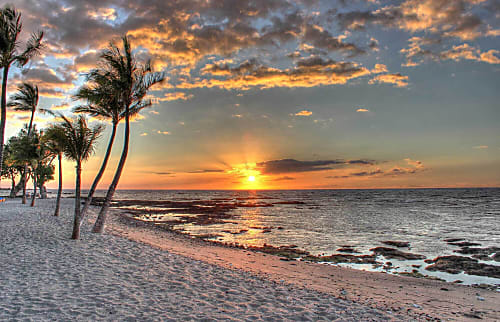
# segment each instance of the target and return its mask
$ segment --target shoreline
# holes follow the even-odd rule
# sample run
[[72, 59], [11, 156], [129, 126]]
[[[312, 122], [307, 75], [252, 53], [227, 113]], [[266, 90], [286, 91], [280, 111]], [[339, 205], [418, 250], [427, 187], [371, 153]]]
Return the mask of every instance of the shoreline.
[[379, 272], [372, 272], [343, 267], [298, 261], [282, 261], [279, 256], [224, 245], [191, 237], [164, 229], [153, 224], [132, 219], [118, 210], [111, 208], [106, 230], [108, 233], [152, 246], [170, 252], [227, 268], [241, 270], [274, 281], [311, 289], [375, 308], [380, 310], [408, 314], [414, 318], [425, 319], [460, 320], [477, 317], [488, 320], [500, 320], [500, 310], [496, 304], [500, 302], [500, 293], [495, 291], [431, 279], [395, 275]]
[[0, 206], [0, 268], [4, 271], [0, 288], [0, 317], [56, 319], [67, 318], [97, 319], [152, 318], [221, 319], [226, 318], [239, 320], [265, 318], [311, 320], [323, 319], [330, 320], [471, 320], [479, 318], [492, 321], [500, 319], [500, 293], [487, 290], [437, 281], [385, 274], [304, 262], [283, 261], [276, 256], [218, 245], [127, 220], [116, 209], [110, 212], [105, 235], [91, 234], [89, 224], [95, 216], [95, 206], [84, 222], [81, 241], [70, 241], [73, 199], [63, 198], [61, 217], [52, 217], [54, 199], [40, 200], [35, 208], [18, 204], [18, 200], [10, 200]]

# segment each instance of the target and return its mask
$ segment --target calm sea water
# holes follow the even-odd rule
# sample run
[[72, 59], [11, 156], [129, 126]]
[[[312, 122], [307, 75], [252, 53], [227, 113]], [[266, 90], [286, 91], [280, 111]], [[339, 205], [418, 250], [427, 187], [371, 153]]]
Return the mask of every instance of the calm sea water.
[[[191, 235], [219, 234], [216, 240], [226, 242], [237, 242], [244, 245], [295, 245], [316, 255], [338, 253], [337, 249], [344, 245], [353, 246], [363, 254], [368, 254], [371, 247], [383, 246], [382, 241], [389, 240], [407, 241], [411, 243], [411, 248], [401, 250], [424, 255], [431, 259], [437, 256], [457, 254], [452, 251], [460, 249], [443, 241], [450, 238], [462, 238], [467, 241], [480, 243], [481, 247], [500, 246], [500, 188], [478, 188], [476, 189], [407, 189], [373, 190], [314, 190], [258, 191], [118, 191], [115, 199], [166, 200], [178, 201], [209, 200], [225, 199], [227, 203], [233, 201], [253, 203], [260, 202], [271, 203], [287, 201], [299, 201], [305, 204], [275, 204], [271, 207], [240, 207], [230, 211], [235, 216], [223, 223], [203, 226], [188, 224], [174, 227]], [[410, 271], [415, 268], [410, 265], [423, 265], [418, 270], [424, 274], [437, 276], [450, 281], [462, 280], [466, 283], [479, 283], [500, 284], [500, 279], [430, 272], [423, 268], [427, 265], [421, 261], [392, 261], [397, 268], [389, 272]], [[369, 270], [382, 270], [369, 265], [344, 265]], [[500, 265], [498, 262], [488, 261], [487, 264]], [[239, 234], [232, 234], [242, 230], [249, 230]], [[169, 216], [176, 216], [174, 210]], [[266, 231], [264, 227], [273, 227]]]

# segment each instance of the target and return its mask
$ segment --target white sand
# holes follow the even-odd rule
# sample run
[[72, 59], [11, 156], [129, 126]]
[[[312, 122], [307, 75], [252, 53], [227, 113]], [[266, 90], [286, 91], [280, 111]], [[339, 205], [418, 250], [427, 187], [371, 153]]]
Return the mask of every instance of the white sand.
[[230, 269], [175, 254], [117, 236], [92, 234], [87, 223], [82, 227], [82, 239], [78, 241], [71, 240], [73, 199], [63, 199], [60, 218], [52, 216], [55, 199], [38, 200], [35, 208], [20, 204], [18, 199], [0, 204], [0, 320], [207, 320], [301, 320], [319, 320], [364, 321], [406, 318], [372, 308], [320, 292], [258, 277], [242, 270]]

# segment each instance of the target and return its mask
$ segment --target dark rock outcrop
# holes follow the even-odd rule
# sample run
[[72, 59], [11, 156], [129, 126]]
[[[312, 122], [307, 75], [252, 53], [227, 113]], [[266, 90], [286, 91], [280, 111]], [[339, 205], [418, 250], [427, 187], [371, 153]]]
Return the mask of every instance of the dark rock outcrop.
[[459, 250], [455, 250], [454, 252], [461, 254], [468, 255], [472, 255], [473, 258], [477, 258], [478, 259], [487, 261], [491, 260], [500, 261], [500, 247], [487, 247], [483, 248], [477, 247], [463, 247]]
[[376, 247], [369, 250], [372, 251], [377, 255], [382, 255], [387, 258], [391, 258], [403, 260], [418, 260], [427, 258], [423, 255], [404, 252], [398, 250], [393, 248], [385, 247]]
[[390, 246], [401, 247], [409, 247], [410, 245], [410, 243], [405, 241], [393, 241], [390, 240], [386, 241], [382, 241], [382, 243]]
[[440, 256], [429, 262], [434, 263], [426, 267], [426, 270], [433, 271], [439, 271], [446, 272], [452, 274], [457, 274], [463, 272], [470, 275], [487, 276], [487, 277], [500, 278], [500, 266], [490, 265], [481, 263], [476, 259], [468, 257], [451, 255], [449, 256]]

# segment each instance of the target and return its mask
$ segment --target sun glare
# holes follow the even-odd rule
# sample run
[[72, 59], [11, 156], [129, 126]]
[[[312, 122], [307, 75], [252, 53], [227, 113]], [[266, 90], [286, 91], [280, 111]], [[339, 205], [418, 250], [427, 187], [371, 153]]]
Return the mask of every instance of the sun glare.
[[248, 181], [253, 182], [255, 181], [255, 176], [249, 176], [248, 179]]

